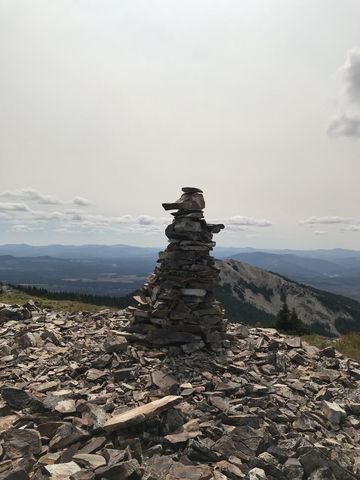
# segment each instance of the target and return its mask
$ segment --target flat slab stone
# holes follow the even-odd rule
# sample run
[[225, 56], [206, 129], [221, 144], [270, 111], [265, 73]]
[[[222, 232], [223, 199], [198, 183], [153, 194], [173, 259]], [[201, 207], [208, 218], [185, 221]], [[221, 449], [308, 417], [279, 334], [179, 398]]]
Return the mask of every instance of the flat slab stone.
[[177, 404], [184, 399], [180, 396], [170, 395], [141, 406], [129, 410], [123, 413], [114, 416], [108, 419], [104, 426], [105, 431], [112, 431], [121, 429], [133, 425], [141, 423], [164, 410], [172, 406]]
[[73, 461], [66, 463], [49, 465], [45, 466], [45, 470], [49, 473], [51, 478], [54, 479], [62, 480], [68, 478], [73, 474], [80, 471], [82, 469], [74, 462]]

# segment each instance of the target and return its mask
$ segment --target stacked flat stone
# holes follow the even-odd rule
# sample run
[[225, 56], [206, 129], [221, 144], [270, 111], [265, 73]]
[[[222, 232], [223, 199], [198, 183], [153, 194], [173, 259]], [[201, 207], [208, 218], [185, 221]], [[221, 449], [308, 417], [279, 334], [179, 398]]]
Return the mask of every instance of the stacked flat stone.
[[163, 203], [164, 210], [176, 210], [173, 221], [165, 230], [169, 243], [165, 251], [159, 253], [158, 265], [154, 272], [147, 280], [140, 293], [135, 299], [139, 302], [137, 308], [130, 308], [131, 330], [145, 336], [147, 342], [158, 345], [178, 345], [186, 352], [191, 352], [206, 346], [213, 349], [221, 348], [225, 330], [224, 310], [220, 303], [214, 299], [213, 288], [219, 271], [214, 265], [214, 259], [209, 253], [215, 245], [213, 235], [225, 227], [221, 224], [208, 224], [202, 215], [205, 204], [201, 189], [184, 186], [182, 196], [174, 203]]

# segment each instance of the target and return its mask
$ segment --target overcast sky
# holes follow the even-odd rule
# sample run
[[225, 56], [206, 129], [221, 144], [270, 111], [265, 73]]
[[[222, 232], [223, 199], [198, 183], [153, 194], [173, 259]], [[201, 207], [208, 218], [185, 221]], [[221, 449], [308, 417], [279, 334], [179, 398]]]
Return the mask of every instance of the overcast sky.
[[54, 0], [0, 0], [0, 243], [125, 243], [154, 246], [165, 243], [163, 229], [172, 217], [162, 209], [161, 202], [178, 199], [182, 185], [204, 188], [207, 219], [224, 221], [228, 229], [216, 236], [219, 245], [279, 248], [360, 247], [360, 0]]

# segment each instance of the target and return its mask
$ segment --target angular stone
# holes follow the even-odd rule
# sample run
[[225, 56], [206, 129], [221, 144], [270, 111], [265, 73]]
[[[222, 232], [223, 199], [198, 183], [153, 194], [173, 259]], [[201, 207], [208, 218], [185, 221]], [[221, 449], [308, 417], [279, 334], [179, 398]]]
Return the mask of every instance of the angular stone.
[[41, 438], [39, 432], [35, 430], [31, 429], [21, 429], [11, 428], [3, 434], [4, 444], [4, 448], [5, 452], [8, 457], [13, 459], [23, 457], [29, 457], [35, 454], [39, 454], [41, 451]]
[[66, 447], [74, 443], [87, 438], [89, 435], [89, 433], [82, 429], [70, 423], [65, 423], [58, 428], [54, 436], [51, 440], [49, 444], [52, 449], [58, 449]]
[[182, 401], [182, 396], [167, 396], [160, 399], [141, 406], [133, 408], [121, 414], [112, 417], [105, 422], [104, 429], [107, 431], [112, 431], [122, 429], [132, 425], [138, 424], [143, 422], [166, 409], [177, 404]]
[[25, 308], [17, 306], [4, 305], [0, 305], [0, 324], [3, 323], [13, 320], [22, 320], [29, 319], [32, 317], [32, 313], [28, 310]]
[[61, 401], [60, 401], [55, 405], [54, 409], [59, 412], [61, 413], [68, 414], [76, 412], [76, 408], [75, 401], [72, 399], [66, 399]]
[[345, 418], [346, 414], [345, 410], [342, 409], [337, 403], [333, 402], [329, 402], [324, 400], [322, 403], [321, 409], [324, 415], [331, 423], [336, 424], [340, 424], [343, 419]]
[[112, 480], [129, 480], [127, 479], [136, 480], [140, 480], [142, 475], [140, 465], [136, 459], [133, 459], [126, 461], [109, 466], [101, 467], [97, 469], [96, 474], [96, 478], [101, 478]]
[[46, 471], [50, 474], [50, 478], [56, 480], [64, 480], [70, 477], [70, 475], [75, 474], [75, 473], [80, 471], [81, 469], [75, 462], [71, 461], [72, 462], [56, 464], [51, 465], [47, 465], [44, 467]]
[[336, 480], [357, 480], [357, 477], [336, 462], [326, 457], [320, 449], [316, 448], [312, 448], [302, 455], [301, 455], [299, 459], [303, 467], [305, 474], [305, 478], [310, 476], [316, 469], [327, 468], [334, 474]]
[[18, 418], [18, 415], [7, 415], [3, 417], [0, 417], [0, 434], [5, 431], [9, 429]]
[[94, 437], [89, 440], [78, 452], [80, 454], [84, 453], [84, 454], [88, 453], [92, 453], [96, 452], [105, 446], [106, 442], [107, 442], [107, 438], [103, 436], [99, 436], [101, 437]]
[[264, 470], [256, 467], [249, 471], [249, 480], [266, 480], [267, 478], [267, 477]]
[[87, 380], [92, 381], [96, 381], [103, 378], [107, 376], [107, 373], [101, 370], [99, 370], [94, 368], [87, 370], [86, 376]]
[[303, 480], [304, 476], [304, 471], [302, 466], [300, 462], [297, 458], [290, 458], [284, 463], [283, 467], [283, 471], [284, 473], [287, 477], [288, 478], [292, 480]]
[[2, 398], [3, 398], [9, 407], [18, 410], [25, 408], [30, 408], [37, 411], [42, 409], [43, 407], [42, 403], [29, 394], [25, 390], [13, 387], [3, 387], [1, 391]]
[[181, 293], [184, 295], [201, 297], [206, 295], [207, 291], [205, 289], [189, 288], [183, 288], [182, 290], [181, 288]]
[[162, 328], [164, 329], [157, 329], [150, 332], [147, 336], [147, 340], [151, 343], [155, 345], [167, 345], [189, 343], [197, 343], [201, 341], [200, 337], [191, 333], [185, 332], [175, 331]]
[[83, 418], [89, 419], [89, 420], [93, 425], [96, 428], [102, 428], [104, 425], [106, 421], [107, 415], [104, 409], [100, 406], [95, 404], [89, 403], [87, 403], [84, 408], [83, 414]]
[[224, 418], [224, 422], [231, 425], [240, 425], [238, 426], [246, 425], [250, 426], [254, 428], [259, 428], [260, 424], [260, 420], [261, 420], [259, 416], [254, 414], [239, 414], [235, 415], [229, 415]]
[[329, 346], [327, 347], [326, 347], [319, 352], [320, 356], [326, 356], [324, 357], [334, 358], [336, 355], [336, 351], [334, 347], [333, 346]]
[[327, 467], [323, 467], [323, 468], [318, 469], [311, 473], [312, 474], [308, 477], [309, 479], [310, 480], [337, 480], [335, 476], [331, 470]]
[[19, 337], [18, 341], [22, 348], [35, 347], [40, 347], [43, 343], [43, 342], [39, 334], [35, 332], [28, 332]]
[[106, 461], [104, 457], [100, 455], [83, 453], [78, 453], [73, 456], [73, 460], [81, 466], [94, 470], [101, 467], [105, 466], [107, 462]]
[[155, 370], [151, 375], [152, 380], [155, 385], [158, 386], [162, 393], [174, 394], [177, 392], [178, 388], [178, 381], [173, 377], [160, 370]]
[[127, 348], [128, 344], [126, 339], [124, 336], [116, 335], [108, 335], [104, 342], [104, 350], [108, 353], [119, 352], [123, 352], [127, 350]]
[[125, 380], [130, 379], [135, 377], [137, 371], [137, 367], [128, 367], [130, 368], [125, 368], [116, 370], [113, 372], [114, 380], [115, 382], [119, 382]]

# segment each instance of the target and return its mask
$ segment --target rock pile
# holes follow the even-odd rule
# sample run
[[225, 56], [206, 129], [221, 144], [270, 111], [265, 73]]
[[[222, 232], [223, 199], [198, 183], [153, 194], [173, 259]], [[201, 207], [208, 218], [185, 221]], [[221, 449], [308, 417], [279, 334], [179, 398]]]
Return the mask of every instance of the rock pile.
[[225, 227], [221, 224], [209, 224], [204, 220], [203, 211], [205, 204], [201, 189], [184, 186], [182, 196], [174, 203], [163, 203], [164, 210], [176, 210], [173, 221], [166, 229], [165, 233], [169, 240], [169, 244], [165, 251], [159, 254], [159, 265], [148, 279], [137, 299], [139, 303], [138, 308], [130, 308], [129, 313], [132, 324], [132, 331], [143, 335], [150, 344], [161, 345], [179, 344], [185, 353], [196, 351], [206, 345], [213, 349], [220, 348], [224, 337], [225, 325], [223, 308], [215, 299], [213, 293], [213, 285], [220, 271], [214, 266], [214, 258], [208, 254], [216, 244], [212, 240], [214, 234]]
[[[123, 312], [104, 311], [94, 314], [79, 312], [71, 314], [30, 307], [23, 309], [6, 306], [10, 316], [3, 315], [0, 328], [0, 479], [5, 480], [64, 480], [120, 479], [125, 480], [355, 480], [360, 478], [360, 365], [342, 356], [331, 347], [322, 350], [309, 346], [300, 339], [285, 337], [272, 329], [248, 328], [240, 324], [229, 324], [223, 348], [216, 352], [202, 349], [185, 356], [177, 346], [156, 347], [131, 341], [137, 336], [128, 333], [128, 322]], [[15, 320], [17, 309], [22, 320]]]

